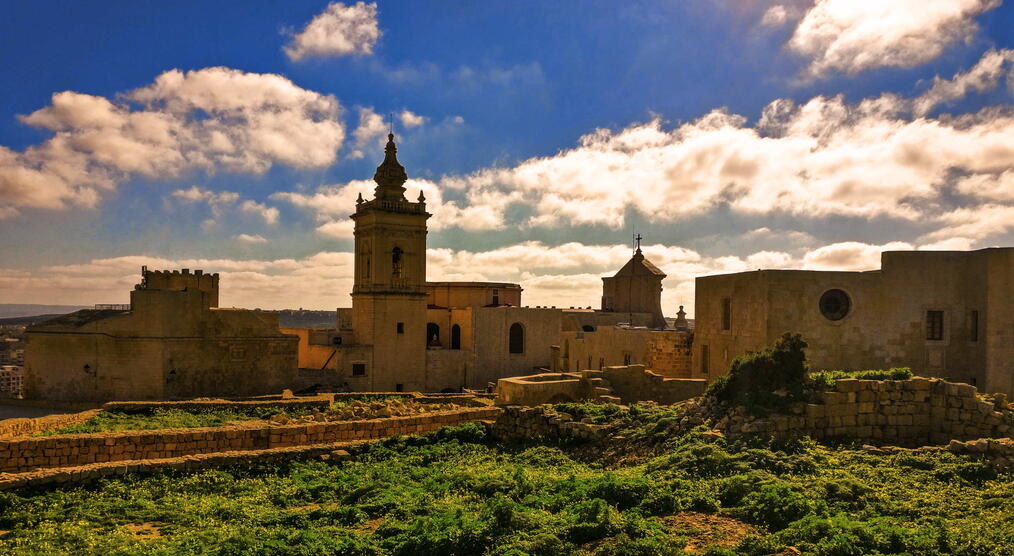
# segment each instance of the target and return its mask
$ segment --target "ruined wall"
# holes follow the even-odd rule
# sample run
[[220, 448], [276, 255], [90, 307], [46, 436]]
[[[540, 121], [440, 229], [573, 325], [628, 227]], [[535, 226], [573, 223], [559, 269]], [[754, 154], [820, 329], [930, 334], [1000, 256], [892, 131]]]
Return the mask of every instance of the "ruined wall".
[[700, 379], [684, 379], [668, 378], [645, 369], [644, 365], [606, 367], [600, 372], [590, 371], [582, 372], [587, 376], [594, 377], [598, 376], [606, 380], [613, 391], [613, 395], [619, 397], [623, 403], [632, 403], [640, 401], [654, 401], [660, 404], [669, 405], [701, 395], [707, 387], [707, 381]]
[[399, 434], [403, 435], [427, 432], [444, 426], [495, 418], [501, 413], [499, 408], [487, 407], [444, 411], [406, 417], [353, 421], [268, 426], [254, 428], [230, 427], [70, 435], [0, 441], [0, 472], [23, 472], [41, 468], [77, 466], [92, 463], [179, 457], [187, 455], [227, 451], [264, 449], [380, 438]]
[[7, 439], [30, 435], [40, 432], [57, 429], [86, 422], [98, 413], [99, 409], [92, 409], [81, 412], [66, 414], [58, 414], [35, 418], [17, 418], [0, 420], [0, 439]]
[[644, 362], [647, 368], [663, 376], [673, 378], [692, 378], [692, 352], [693, 334], [689, 332], [664, 330], [666, 331], [653, 331], [648, 337]]
[[1014, 429], [1014, 412], [1006, 408], [1006, 398], [1002, 395], [995, 401], [979, 400], [975, 386], [917, 377], [906, 381], [886, 381], [843, 379], [836, 382], [836, 391], [821, 393], [821, 403], [795, 405], [790, 414], [772, 416], [768, 418], [750, 418], [741, 409], [718, 421], [716, 426], [731, 435], [747, 433], [762, 433], [777, 436], [809, 436], [817, 439], [832, 438], [846, 438], [877, 444], [917, 445], [946, 443], [953, 439], [959, 440], [1008, 437]]

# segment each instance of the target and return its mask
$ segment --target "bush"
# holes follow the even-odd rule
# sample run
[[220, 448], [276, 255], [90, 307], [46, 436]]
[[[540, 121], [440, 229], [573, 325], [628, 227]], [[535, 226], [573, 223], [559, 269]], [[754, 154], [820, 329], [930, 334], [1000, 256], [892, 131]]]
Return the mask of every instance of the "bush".
[[792, 489], [789, 485], [783, 482], [774, 481], [769, 483], [760, 485], [757, 489], [743, 497], [741, 504], [737, 509], [736, 513], [748, 521], [768, 526], [771, 530], [781, 530], [793, 522], [813, 513], [816, 509], [815, 504], [805, 495]]
[[807, 367], [804, 349], [808, 346], [799, 334], [786, 333], [771, 346], [760, 352], [738, 357], [733, 363], [727, 376], [719, 378], [709, 386], [707, 393], [720, 401], [746, 407], [756, 413], [761, 413], [782, 408], [789, 402], [802, 397], [804, 384], [807, 377]]

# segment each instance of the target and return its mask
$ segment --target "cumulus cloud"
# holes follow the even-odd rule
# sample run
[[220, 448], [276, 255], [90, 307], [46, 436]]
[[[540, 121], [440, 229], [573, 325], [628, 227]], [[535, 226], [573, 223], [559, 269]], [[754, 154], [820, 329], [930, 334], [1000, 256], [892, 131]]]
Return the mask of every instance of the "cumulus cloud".
[[365, 154], [363, 149], [372, 143], [376, 142], [382, 145], [384, 136], [388, 133], [389, 128], [383, 117], [375, 112], [372, 107], [360, 107], [358, 110], [359, 113], [358, 124], [352, 135], [355, 140], [355, 147], [348, 156], [353, 159], [363, 158]]
[[276, 224], [278, 222], [279, 212], [277, 208], [267, 206], [267, 205], [250, 200], [246, 200], [240, 205], [240, 209], [244, 212], [248, 213], [255, 214], [262, 218], [265, 224], [272, 225]]
[[881, 255], [884, 251], [913, 250], [914, 246], [904, 242], [892, 242], [882, 245], [873, 245], [851, 241], [832, 244], [818, 248], [805, 254], [802, 259], [802, 268], [809, 270], [871, 270], [879, 268]]
[[788, 12], [786, 7], [782, 5], [772, 5], [763, 15], [761, 22], [762, 25], [772, 27], [781, 27], [788, 21]]
[[[771, 102], [752, 126], [746, 117], [718, 109], [669, 130], [659, 118], [617, 130], [599, 129], [580, 138], [578, 145], [551, 156], [531, 158], [513, 166], [485, 168], [466, 175], [445, 176], [437, 180], [410, 180], [406, 187], [425, 192], [434, 230], [458, 227], [469, 230], [497, 230], [515, 226], [553, 228], [578, 225], [624, 228], [628, 211], [634, 209], [653, 222], [675, 222], [726, 209], [743, 216], [783, 215], [812, 220], [830, 217], [899, 220], [911, 226], [953, 226], [941, 217], [950, 210], [955, 192], [967, 197], [967, 206], [1010, 204], [1014, 167], [1014, 111], [993, 107], [957, 117], [924, 115], [930, 97], [955, 99], [959, 92], [943, 93], [943, 83], [976, 82], [975, 91], [997, 86], [997, 79], [973, 80], [967, 75], [993, 74], [999, 52], [988, 52], [974, 68], [949, 80], [940, 79], [921, 97], [909, 99], [887, 94], [850, 104], [841, 96], [818, 96], [800, 104], [784, 98]], [[278, 193], [275, 197], [315, 213], [323, 235], [348, 235], [347, 215], [359, 194], [371, 199], [373, 183], [363, 180], [325, 186], [312, 193]], [[375, 114], [364, 110], [361, 128], [368, 128]], [[798, 234], [792, 240], [805, 244], [811, 238]], [[981, 227], [984, 233], [1001, 227]]]
[[340, 2], [331, 2], [324, 11], [316, 16], [298, 33], [293, 36], [291, 42], [283, 48], [290, 60], [299, 61], [307, 57], [339, 57], [349, 55], [370, 55], [381, 34], [377, 19], [377, 3], [368, 4], [360, 1], [353, 5], [346, 5]]
[[246, 233], [234, 236], [234, 239], [238, 241], [243, 243], [254, 244], [261, 244], [266, 243], [269, 241], [261, 235], [253, 234], [244, 234]]
[[0, 213], [21, 207], [64, 209], [71, 206], [94, 207], [104, 193], [135, 176], [159, 179], [178, 177], [191, 170], [263, 173], [276, 163], [298, 168], [322, 168], [332, 164], [344, 139], [344, 128], [338, 117], [342, 108], [334, 97], [303, 89], [280, 75], [250, 73], [218, 67], [184, 72], [172, 69], [158, 76], [152, 84], [118, 96], [116, 100], [70, 91], [54, 94], [50, 105], [20, 118], [23, 123], [53, 132], [52, 138], [18, 153], [0, 145]]
[[[241, 197], [238, 193], [229, 191], [213, 191], [201, 188], [195, 185], [187, 189], [181, 189], [173, 191], [171, 196], [181, 202], [189, 204], [200, 203], [206, 203], [211, 211], [212, 218], [203, 223], [206, 230], [216, 225], [216, 220], [223, 216], [225, 210], [236, 206]], [[245, 200], [236, 207], [242, 212], [259, 216], [268, 226], [278, 223], [279, 213], [278, 208], [270, 207], [265, 204], [250, 200]]]
[[997, 87], [999, 81], [1005, 74], [1014, 78], [1014, 71], [1011, 67], [1014, 62], [1014, 50], [1007, 49], [999, 50], [992, 49], [986, 52], [975, 66], [966, 72], [959, 73], [950, 79], [935, 78], [932, 87], [925, 93], [914, 100], [914, 113], [918, 116], [925, 115], [938, 105], [965, 97], [970, 91], [983, 92], [992, 90]]
[[417, 127], [423, 125], [427, 119], [406, 109], [399, 114], [399, 118], [403, 126], [407, 128]]
[[819, 0], [801, 19], [788, 43], [790, 49], [810, 59], [806, 73], [812, 77], [823, 77], [833, 72], [843, 72], [851, 75], [866, 70], [884, 67], [913, 67], [937, 58], [947, 47], [957, 42], [970, 41], [978, 29], [975, 19], [983, 13], [1001, 5], [1001, 0]]

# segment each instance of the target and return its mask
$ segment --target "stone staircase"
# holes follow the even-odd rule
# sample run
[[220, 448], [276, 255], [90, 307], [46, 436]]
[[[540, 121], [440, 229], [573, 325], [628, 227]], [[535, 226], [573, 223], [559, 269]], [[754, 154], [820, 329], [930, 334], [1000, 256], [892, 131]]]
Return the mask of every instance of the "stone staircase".
[[614, 391], [609, 382], [604, 378], [605, 374], [603, 371], [592, 370], [581, 372], [595, 388], [598, 400], [604, 403], [609, 403], [620, 404], [622, 400], [620, 397], [614, 395]]

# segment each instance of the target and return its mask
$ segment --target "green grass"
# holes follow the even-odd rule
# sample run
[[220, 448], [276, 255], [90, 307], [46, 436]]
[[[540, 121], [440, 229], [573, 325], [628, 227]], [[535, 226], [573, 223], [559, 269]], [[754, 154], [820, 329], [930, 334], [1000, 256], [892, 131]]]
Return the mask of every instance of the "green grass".
[[[144, 430], [178, 428], [216, 427], [234, 422], [268, 418], [275, 414], [282, 413], [283, 409], [263, 408], [253, 410], [223, 409], [211, 409], [203, 411], [189, 411], [167, 408], [158, 408], [149, 413], [129, 413], [114, 411], [101, 411], [86, 422], [40, 433], [43, 436], [135, 430]], [[288, 414], [292, 415], [292, 410], [283, 410]]]
[[[997, 475], [978, 461], [944, 452], [879, 455], [800, 442], [784, 446], [737, 444], [697, 432], [674, 438], [663, 433], [676, 410], [637, 406], [611, 417], [627, 427], [626, 436], [661, 442], [660, 454], [640, 464], [610, 469], [604, 461], [573, 459], [571, 448], [546, 445], [499, 445], [485, 438], [484, 428], [470, 424], [426, 436], [394, 439], [375, 446], [352, 463], [304, 462], [277, 467], [233, 468], [192, 473], [163, 473], [102, 480], [88, 485], [0, 494], [0, 553], [35, 554], [435, 554], [580, 554], [647, 555], [679, 554], [692, 531], [670, 528], [659, 518], [688, 511], [721, 515], [754, 525], [756, 532], [729, 549], [712, 549], [711, 554], [771, 554], [792, 545], [806, 554], [941, 554], [982, 555], [1009, 554], [1014, 547], [1014, 482], [1010, 475]], [[160, 536], [145, 536], [127, 528], [145, 525]]]

